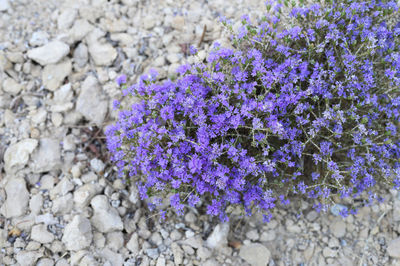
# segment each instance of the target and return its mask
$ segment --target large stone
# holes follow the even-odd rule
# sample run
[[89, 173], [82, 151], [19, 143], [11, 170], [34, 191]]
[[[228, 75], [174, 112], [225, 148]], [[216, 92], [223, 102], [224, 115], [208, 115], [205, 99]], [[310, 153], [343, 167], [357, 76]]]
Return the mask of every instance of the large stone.
[[22, 89], [24, 87], [13, 79], [11, 78], [6, 78], [3, 82], [3, 89], [4, 91], [9, 93], [12, 95], [17, 95]]
[[73, 93], [71, 83], [67, 83], [54, 92], [54, 96], [52, 101], [51, 102], [50, 110], [53, 112], [64, 112], [69, 110], [73, 108], [73, 104], [72, 101], [73, 97]]
[[82, 85], [81, 90], [76, 105], [76, 110], [84, 116], [89, 121], [101, 126], [103, 122], [106, 115], [108, 106], [106, 100], [102, 98], [104, 97], [97, 79], [91, 75], [85, 79]]
[[69, 35], [73, 42], [77, 42], [80, 41], [92, 31], [94, 27], [85, 19], [79, 19], [75, 21], [73, 27], [70, 29], [69, 34]]
[[240, 249], [239, 256], [251, 265], [254, 266], [267, 266], [269, 262], [271, 255], [271, 254], [267, 247], [259, 243], [254, 243], [247, 245], [243, 245]]
[[101, 186], [97, 184], [93, 184], [89, 183], [84, 185], [77, 189], [74, 193], [74, 201], [77, 207], [81, 208], [85, 207], [89, 204], [91, 199], [98, 193], [101, 191]]
[[18, 263], [18, 265], [23, 266], [28, 266], [35, 265], [35, 262], [42, 256], [39, 252], [35, 251], [29, 251], [21, 250], [15, 254], [15, 258]]
[[63, 58], [69, 53], [70, 49], [68, 45], [60, 41], [52, 41], [43, 46], [29, 50], [27, 54], [29, 58], [44, 66], [50, 64], [54, 64], [60, 62], [62, 58]]
[[387, 252], [390, 257], [396, 258], [400, 258], [400, 237], [393, 240], [392, 240], [388, 243]]
[[67, 76], [70, 75], [72, 69], [72, 65], [70, 60], [65, 60], [57, 64], [54, 64], [46, 65], [42, 73], [42, 81], [45, 88], [51, 91], [54, 91], [60, 87]]
[[31, 155], [33, 160], [32, 167], [32, 172], [39, 173], [46, 172], [57, 169], [61, 165], [60, 154], [60, 142], [55, 139], [45, 138], [41, 138], [38, 151]]
[[109, 66], [113, 63], [117, 56], [117, 52], [115, 48], [111, 45], [108, 43], [93, 42], [89, 43], [89, 53], [93, 60], [96, 66]]
[[1, 214], [7, 218], [16, 217], [23, 215], [26, 211], [29, 201], [29, 193], [26, 187], [26, 183], [23, 178], [19, 178], [12, 177], [7, 183], [5, 187], [6, 194], [7, 196], [6, 200], [2, 206], [0, 210]]
[[88, 219], [81, 215], [76, 215], [70, 223], [65, 227], [64, 234], [61, 241], [65, 244], [67, 250], [76, 251], [89, 247], [91, 243], [93, 238], [91, 225]]
[[88, 49], [86, 45], [82, 43], [80, 43], [76, 48], [73, 55], [74, 61], [79, 67], [84, 67], [86, 64], [88, 60]]
[[10, 2], [9, 4], [9, 0], [0, 0], [0, 12], [9, 10], [10, 8], [11, 10]]
[[25, 139], [12, 145], [8, 147], [4, 155], [5, 169], [6, 172], [10, 172], [21, 169], [22, 168], [26, 165], [29, 159], [29, 156], [34, 150], [37, 146], [39, 142], [35, 139]]
[[54, 235], [48, 231], [46, 225], [42, 224], [40, 224], [32, 227], [31, 235], [31, 239], [40, 243], [49, 243], [53, 242], [54, 238]]
[[218, 224], [214, 229], [210, 236], [208, 237], [207, 242], [206, 241], [208, 247], [213, 248], [219, 248], [226, 245], [227, 243], [227, 239], [229, 231], [229, 223], [224, 223], [222, 224]]
[[107, 233], [112, 231], [121, 230], [123, 229], [123, 224], [118, 212], [115, 208], [111, 207], [106, 196], [104, 195], [96, 195], [91, 201], [91, 205], [94, 211], [91, 221], [94, 227], [98, 230], [103, 233]]
[[77, 15], [78, 15], [78, 11], [76, 9], [68, 8], [64, 10], [63, 10], [61, 14], [59, 15], [57, 19], [57, 23], [58, 29], [62, 30], [65, 29], [69, 29], [72, 25], [75, 20]]

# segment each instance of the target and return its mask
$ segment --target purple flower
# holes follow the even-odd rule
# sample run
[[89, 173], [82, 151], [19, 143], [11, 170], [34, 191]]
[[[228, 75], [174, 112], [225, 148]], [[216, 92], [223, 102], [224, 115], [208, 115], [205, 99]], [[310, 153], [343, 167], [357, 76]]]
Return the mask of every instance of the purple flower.
[[118, 86], [122, 86], [121, 85], [126, 83], [127, 82], [127, 78], [126, 75], [120, 75], [120, 76], [116, 78], [116, 84], [117, 82]]

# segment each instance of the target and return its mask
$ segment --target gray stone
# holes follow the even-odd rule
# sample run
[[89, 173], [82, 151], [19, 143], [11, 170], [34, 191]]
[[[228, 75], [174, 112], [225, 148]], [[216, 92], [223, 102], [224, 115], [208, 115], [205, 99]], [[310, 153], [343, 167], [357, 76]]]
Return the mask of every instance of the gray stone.
[[122, 254], [121, 254], [114, 252], [108, 248], [104, 248], [104, 249], [98, 251], [98, 255], [102, 257], [109, 262], [104, 263], [104, 265], [121, 266], [123, 265], [124, 260]]
[[74, 184], [70, 181], [68, 177], [64, 177], [64, 178], [60, 180], [56, 186], [50, 191], [50, 198], [53, 199], [58, 195], [63, 196], [74, 189]]
[[76, 106], [76, 110], [84, 116], [87, 120], [101, 127], [107, 112], [108, 106], [107, 101], [103, 99], [102, 91], [98, 82], [96, 78], [90, 75], [89, 75], [82, 84], [81, 91], [77, 100]]
[[42, 74], [42, 81], [45, 88], [51, 91], [55, 91], [57, 89], [62, 85], [65, 78], [70, 75], [70, 74], [72, 70], [72, 65], [70, 60], [65, 60], [57, 64], [50, 64], [45, 66], [43, 71]]
[[42, 46], [48, 43], [49, 37], [50, 37], [48, 33], [44, 31], [37, 31], [33, 33], [29, 41], [29, 44], [32, 46]]
[[82, 43], [80, 43], [76, 48], [73, 55], [74, 61], [79, 67], [84, 67], [86, 64], [88, 60], [88, 49], [86, 45]]
[[35, 262], [42, 256], [39, 252], [35, 251], [26, 251], [22, 250], [18, 252], [17, 252], [15, 256], [16, 261], [18, 262], [20, 266], [28, 266], [35, 265]]
[[7, 196], [6, 200], [2, 206], [0, 210], [1, 214], [7, 218], [16, 217], [20, 216], [24, 214], [27, 208], [29, 200], [29, 193], [26, 187], [26, 183], [24, 179], [19, 177], [11, 177], [8, 181], [5, 187], [5, 191]]
[[140, 249], [138, 240], [139, 238], [137, 232], [133, 233], [130, 239], [126, 245], [126, 247], [129, 251], [133, 253], [132, 255], [135, 256], [139, 253]]
[[117, 252], [123, 247], [124, 243], [124, 236], [122, 232], [120, 231], [115, 231], [107, 234], [107, 246], [111, 248], [113, 251], [117, 251]]
[[43, 46], [29, 50], [27, 54], [27, 56], [31, 59], [44, 66], [50, 64], [54, 64], [60, 62], [62, 58], [63, 58], [69, 53], [70, 49], [68, 45], [60, 41], [53, 41], [48, 43]]
[[9, 146], [5, 152], [4, 157], [5, 167], [5, 171], [8, 172], [12, 172], [16, 170], [18, 170], [24, 167], [27, 163], [29, 159], [29, 156], [34, 150], [37, 146], [39, 142], [35, 139], [26, 139]]
[[111, 44], [107, 43], [102, 43], [95, 41], [97, 42], [89, 42], [89, 46], [88, 47], [90, 56], [91, 56], [96, 66], [111, 66], [117, 56], [117, 52], [116, 50]]
[[54, 214], [64, 214], [68, 213], [72, 210], [73, 206], [73, 197], [71, 193], [69, 193], [67, 194], [59, 197], [53, 200], [53, 204], [51, 209]]
[[57, 23], [58, 29], [60, 29], [61, 30], [70, 28], [75, 20], [78, 14], [78, 12], [76, 9], [68, 8], [66, 9], [64, 9], [57, 19]]
[[98, 184], [94, 184], [88, 183], [78, 188], [74, 193], [74, 201], [77, 207], [82, 208], [83, 208], [89, 205], [90, 201], [95, 195], [101, 191], [101, 186]]
[[3, 82], [2, 87], [3, 85], [3, 90], [8, 93], [12, 95], [17, 95], [22, 89], [24, 87], [13, 79], [11, 78], [6, 78]]
[[11, 6], [8, 0], [0, 0], [0, 12], [6, 11], [12, 8], [11, 7]]
[[346, 224], [343, 220], [339, 219], [340, 220], [333, 221], [330, 225], [330, 230], [333, 235], [337, 238], [341, 238], [345, 236], [346, 232]]
[[94, 27], [85, 19], [80, 19], [76, 20], [72, 28], [70, 29], [69, 34], [73, 42], [77, 42], [80, 41], [88, 34], [92, 31]]
[[223, 246], [227, 244], [227, 239], [229, 231], [229, 223], [225, 223], [221, 224], [218, 224], [214, 229], [210, 236], [207, 239], [206, 243], [208, 247], [213, 248], [218, 248]]
[[61, 165], [60, 148], [60, 143], [58, 140], [49, 138], [41, 138], [40, 141], [39, 148], [32, 156], [32, 160], [33, 162], [31, 167], [33, 172], [38, 173], [46, 172], [57, 169]]
[[99, 173], [103, 171], [105, 167], [105, 164], [100, 160], [96, 158], [95, 158], [90, 161], [91, 168], [97, 173]]
[[396, 258], [400, 258], [400, 237], [392, 240], [388, 243], [387, 252], [390, 257]]
[[31, 211], [32, 214], [36, 214], [35, 215], [40, 213], [42, 205], [43, 205], [43, 196], [41, 194], [37, 194], [32, 196], [29, 203], [29, 207]]
[[61, 241], [65, 244], [67, 250], [76, 251], [89, 247], [91, 243], [93, 238], [91, 225], [88, 219], [81, 215], [76, 215], [69, 224], [65, 227], [64, 234]]
[[54, 265], [54, 261], [52, 259], [48, 258], [44, 258], [40, 259], [37, 263], [36, 266], [52, 266]]
[[106, 233], [117, 230], [123, 230], [123, 224], [121, 218], [118, 213], [118, 212], [115, 208], [111, 207], [106, 196], [104, 195], [96, 195], [91, 201], [91, 205], [94, 211], [91, 221], [94, 227], [101, 232]]
[[179, 265], [183, 263], [183, 260], [184, 254], [182, 250], [177, 243], [173, 242], [171, 245], [171, 249], [174, 257], [174, 261], [175, 265]]
[[48, 231], [46, 225], [42, 224], [40, 224], [32, 227], [31, 235], [31, 239], [40, 243], [44, 244], [53, 242], [54, 238], [54, 235]]
[[267, 247], [261, 244], [257, 243], [252, 243], [254, 244], [244, 245], [240, 248], [239, 256], [247, 262], [253, 266], [267, 266], [270, 260], [271, 254]]
[[53, 101], [52, 99], [50, 108], [51, 112], [64, 112], [69, 110], [73, 108], [73, 104], [72, 101], [73, 97], [73, 93], [71, 85], [71, 83], [67, 83], [54, 92]]

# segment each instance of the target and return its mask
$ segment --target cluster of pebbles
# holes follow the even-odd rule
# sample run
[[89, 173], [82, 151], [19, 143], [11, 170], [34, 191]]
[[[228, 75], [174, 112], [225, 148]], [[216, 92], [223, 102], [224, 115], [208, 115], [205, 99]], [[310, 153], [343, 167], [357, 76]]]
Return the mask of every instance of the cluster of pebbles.
[[[137, 190], [117, 178], [105, 147], [104, 128], [115, 120], [116, 115], [112, 108], [113, 99], [121, 99], [122, 94], [114, 79], [121, 74], [127, 74], [129, 84], [134, 82], [151, 68], [157, 69], [161, 78], [174, 78], [176, 66], [191, 60], [204, 60], [213, 42], [226, 43], [227, 39], [218, 20], [221, 15], [234, 20], [246, 14], [256, 17], [264, 13], [263, 1], [176, 0], [0, 0], [0, 265], [158, 265], [356, 265], [400, 265], [400, 197], [396, 191], [381, 190], [386, 199], [385, 203], [361, 208], [358, 214], [341, 219], [334, 210], [322, 215], [312, 210], [312, 203], [299, 200], [297, 205], [279, 209], [270, 223], [264, 225], [258, 216], [233, 219], [227, 224], [209, 217], [199, 210], [191, 209], [183, 217], [171, 215], [161, 224], [157, 216], [151, 216], [143, 203], [139, 200]], [[199, 56], [195, 59], [188, 57], [188, 48], [192, 44], [199, 49]]]

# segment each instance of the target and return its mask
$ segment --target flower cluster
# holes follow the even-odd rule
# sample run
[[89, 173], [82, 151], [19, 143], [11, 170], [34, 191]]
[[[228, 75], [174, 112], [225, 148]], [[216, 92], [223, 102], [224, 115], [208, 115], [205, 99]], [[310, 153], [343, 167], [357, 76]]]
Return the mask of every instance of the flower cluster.
[[[377, 198], [371, 189], [379, 182], [400, 188], [400, 51], [399, 46], [400, 24], [392, 25], [385, 20], [399, 10], [395, 1], [368, 1], [338, 0], [325, 5], [315, 4], [308, 7], [294, 7], [289, 15], [293, 25], [282, 29], [280, 5], [275, 5], [273, 11], [254, 26], [248, 17], [243, 17], [242, 26], [232, 37], [233, 49], [221, 47], [217, 44], [209, 55], [207, 64], [200, 63], [182, 66], [178, 69], [179, 77], [175, 82], [169, 81], [159, 84], [155, 80], [156, 72], [142, 77], [136, 85], [124, 86], [124, 95], [130, 95], [141, 99], [126, 110], [120, 108], [118, 121], [106, 130], [108, 147], [121, 177], [135, 179], [142, 199], [155, 195], [154, 205], [160, 204], [162, 197], [171, 192], [170, 203], [177, 213], [183, 213], [186, 203], [193, 207], [203, 201], [209, 215], [218, 216], [222, 220], [228, 219], [227, 206], [240, 206], [248, 214], [261, 211], [266, 220], [270, 219], [272, 209], [278, 204], [289, 204], [288, 195], [298, 194], [311, 199], [318, 199], [320, 204], [313, 206], [318, 210], [326, 210], [331, 194], [353, 198], [364, 192], [369, 193], [370, 200]], [[225, 27], [232, 28], [231, 24], [224, 21]], [[127, 82], [123, 76], [117, 83]], [[341, 211], [342, 216], [348, 215], [348, 211]], [[267, 3], [267, 9], [271, 10], [271, 3]]]

